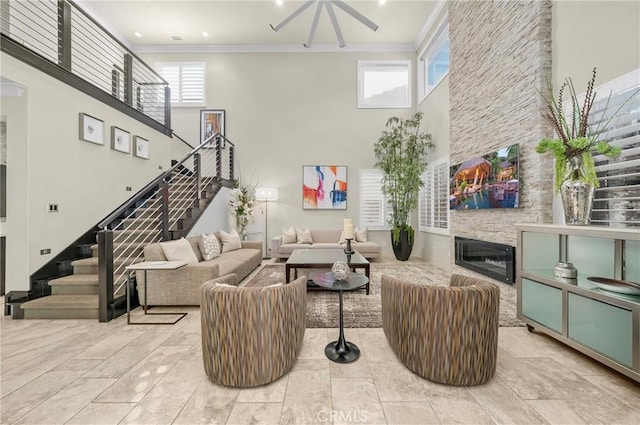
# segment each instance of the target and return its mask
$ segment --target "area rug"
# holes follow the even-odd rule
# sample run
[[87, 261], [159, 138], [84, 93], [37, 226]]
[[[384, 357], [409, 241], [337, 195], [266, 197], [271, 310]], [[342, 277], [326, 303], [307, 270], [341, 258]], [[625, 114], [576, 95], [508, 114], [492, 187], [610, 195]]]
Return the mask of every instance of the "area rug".
[[[365, 289], [345, 293], [343, 298], [344, 326], [355, 328], [377, 328], [382, 327], [380, 284], [382, 274], [410, 281], [435, 285], [448, 285], [450, 273], [435, 266], [422, 263], [414, 263], [384, 262], [386, 263], [371, 263], [370, 295], [366, 295]], [[339, 328], [339, 298], [337, 293], [332, 291], [307, 291], [307, 328]], [[501, 290], [500, 313], [500, 326], [509, 327], [525, 325], [516, 318], [516, 288], [506, 284], [497, 283]], [[263, 286], [285, 281], [285, 264], [266, 264], [254, 276], [240, 286]], [[310, 273], [319, 273], [323, 270], [305, 270]]]

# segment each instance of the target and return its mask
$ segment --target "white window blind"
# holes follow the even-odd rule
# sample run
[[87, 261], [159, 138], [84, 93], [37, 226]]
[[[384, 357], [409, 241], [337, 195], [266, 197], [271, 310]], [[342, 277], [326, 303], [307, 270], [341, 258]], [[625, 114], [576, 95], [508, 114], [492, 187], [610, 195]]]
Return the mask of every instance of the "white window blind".
[[383, 174], [381, 170], [360, 170], [360, 225], [368, 227], [371, 230], [384, 230], [389, 228], [387, 220], [390, 215], [390, 208], [385, 196], [382, 191], [382, 182]]
[[[640, 227], [640, 94], [638, 90], [640, 86], [637, 77], [640, 69], [629, 75], [615, 81], [607, 87], [601, 87], [595, 91], [603, 94], [594, 104], [590, 113], [589, 122], [592, 131], [608, 122], [613, 114], [624, 104], [615, 117], [606, 127], [600, 129], [600, 140], [607, 140], [610, 144], [622, 148], [621, 156], [612, 159], [602, 155], [593, 156], [600, 185], [596, 190], [591, 219], [592, 224], [616, 227]], [[611, 96], [604, 116], [603, 112], [610, 92]]]
[[205, 87], [206, 67], [205, 63], [194, 62], [192, 63], [160, 63], [156, 64], [157, 71], [169, 84], [171, 91], [171, 103], [175, 106], [205, 106]]
[[422, 231], [445, 234], [449, 234], [449, 205], [448, 201], [449, 187], [449, 165], [447, 160], [440, 160], [429, 165], [423, 176], [424, 185], [419, 194], [419, 229]]

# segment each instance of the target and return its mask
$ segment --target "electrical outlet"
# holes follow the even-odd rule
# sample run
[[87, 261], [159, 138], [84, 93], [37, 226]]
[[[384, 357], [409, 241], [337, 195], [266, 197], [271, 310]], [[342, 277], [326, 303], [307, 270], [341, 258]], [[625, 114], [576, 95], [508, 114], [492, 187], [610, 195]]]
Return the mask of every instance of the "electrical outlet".
[[128, 186], [126, 187], [126, 191], [132, 191], [132, 188]]
[[47, 209], [47, 211], [51, 213], [55, 213], [59, 212], [58, 204], [56, 203], [49, 203]]
[[46, 255], [51, 253], [51, 249], [47, 248], [48, 249], [41, 249], [40, 251], [40, 255]]

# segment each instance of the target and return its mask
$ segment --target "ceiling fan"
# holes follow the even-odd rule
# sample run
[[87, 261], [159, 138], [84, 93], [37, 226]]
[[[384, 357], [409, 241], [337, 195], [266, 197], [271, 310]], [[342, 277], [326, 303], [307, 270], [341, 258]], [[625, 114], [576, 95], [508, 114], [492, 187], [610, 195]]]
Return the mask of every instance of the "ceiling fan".
[[326, 8], [329, 17], [335, 32], [340, 48], [344, 48], [345, 44], [333, 7], [334, 5], [350, 15], [354, 18], [374, 31], [378, 30], [378, 25], [347, 4], [344, 0], [308, 0], [276, 26], [270, 25], [273, 30], [277, 32], [314, 4], [316, 4], [316, 8], [309, 34], [307, 42], [303, 44], [305, 48], [310, 48], [323, 7]]

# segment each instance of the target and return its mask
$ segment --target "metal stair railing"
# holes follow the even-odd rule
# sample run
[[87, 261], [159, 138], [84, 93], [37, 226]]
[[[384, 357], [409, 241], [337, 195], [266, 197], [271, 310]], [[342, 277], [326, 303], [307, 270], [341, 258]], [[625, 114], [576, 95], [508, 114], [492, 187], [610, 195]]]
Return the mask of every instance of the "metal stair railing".
[[217, 132], [165, 172], [153, 180], [100, 223], [97, 237], [99, 265], [99, 319], [102, 323], [115, 317], [114, 301], [124, 295], [124, 286], [127, 282], [126, 266], [143, 260], [143, 250], [146, 245], [164, 240], [172, 240], [174, 233], [187, 231], [181, 227], [181, 221], [193, 214], [199, 214], [225, 181], [230, 182], [234, 180], [233, 161], [235, 145]]

